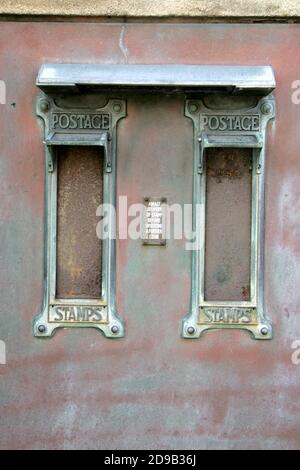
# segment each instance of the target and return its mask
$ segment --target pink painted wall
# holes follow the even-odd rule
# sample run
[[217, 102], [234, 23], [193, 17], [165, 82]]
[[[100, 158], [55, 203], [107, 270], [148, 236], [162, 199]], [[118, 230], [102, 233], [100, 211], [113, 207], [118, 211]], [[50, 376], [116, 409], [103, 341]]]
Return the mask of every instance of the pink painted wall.
[[[0, 448], [102, 448], [106, 449], [155, 448], [176, 449], [201, 448], [300, 448], [300, 412], [299, 401], [300, 367], [291, 363], [292, 342], [300, 338], [300, 107], [291, 102], [291, 82], [300, 79], [300, 25], [149, 24], [4, 22], [0, 26], [0, 78], [7, 84], [7, 102], [0, 106], [0, 267], [0, 338], [7, 344], [7, 365], [0, 365]], [[165, 249], [143, 247], [139, 241], [119, 241], [117, 248], [117, 294], [118, 308], [126, 322], [126, 339], [111, 342], [93, 330], [61, 330], [51, 340], [39, 340], [32, 337], [32, 318], [41, 309], [43, 282], [44, 159], [41, 128], [35, 115], [35, 100], [38, 93], [35, 83], [38, 68], [44, 62], [234, 64], [273, 65], [277, 81], [277, 119], [269, 130], [267, 156], [266, 248], [266, 311], [274, 321], [275, 337], [271, 342], [255, 342], [245, 332], [225, 331], [206, 334], [200, 341], [180, 340], [180, 321], [189, 309], [190, 283], [190, 253], [184, 249], [184, 241], [170, 241]], [[191, 122], [183, 117], [183, 98], [165, 97], [142, 98], [128, 98], [128, 117], [119, 124], [118, 195], [128, 195], [129, 202], [140, 202], [144, 195], [166, 196], [171, 203], [191, 203], [192, 159]]]

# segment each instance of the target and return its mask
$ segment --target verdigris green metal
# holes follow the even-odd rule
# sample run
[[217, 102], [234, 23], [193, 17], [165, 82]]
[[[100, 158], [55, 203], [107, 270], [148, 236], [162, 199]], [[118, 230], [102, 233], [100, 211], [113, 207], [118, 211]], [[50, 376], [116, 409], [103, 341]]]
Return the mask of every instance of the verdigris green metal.
[[[58, 146], [67, 145], [85, 146], [90, 145], [104, 148], [103, 203], [112, 208], [116, 206], [116, 171], [117, 127], [118, 121], [126, 116], [126, 101], [112, 98], [103, 108], [76, 108], [76, 97], [72, 99], [75, 107], [63, 109], [56, 105], [55, 99], [49, 95], [38, 98], [37, 107], [37, 114], [44, 123], [46, 171], [45, 177], [46, 183], [45, 243], [45, 255], [44, 300], [42, 312], [33, 319], [33, 335], [40, 338], [52, 337], [57, 328], [91, 327], [96, 328], [109, 338], [120, 338], [124, 336], [124, 325], [116, 310], [116, 295], [115, 274], [116, 268], [115, 237], [109, 237], [102, 240], [102, 266], [98, 266], [102, 271], [102, 296], [100, 300], [90, 299], [57, 299], [56, 294], [56, 247], [57, 225], [57, 166], [56, 151]], [[110, 233], [115, 233], [115, 218], [111, 209], [107, 220]]]
[[[272, 339], [272, 324], [270, 319], [266, 317], [264, 302], [264, 220], [266, 135], [268, 123], [275, 117], [275, 100], [271, 95], [263, 98], [257, 97], [255, 106], [247, 106], [235, 108], [229, 104], [231, 99], [233, 104], [238, 99], [228, 97], [225, 105], [224, 97], [215, 98], [215, 104], [212, 108], [207, 106], [203, 100], [186, 100], [185, 115], [193, 121], [194, 137], [193, 200], [193, 233], [196, 234], [195, 248], [192, 252], [192, 278], [190, 310], [182, 323], [182, 337], [190, 339], [199, 338], [205, 330], [234, 329], [242, 329], [250, 332], [255, 339]], [[250, 301], [218, 301], [210, 302], [205, 299], [204, 291], [205, 273], [205, 224], [206, 202], [206, 177], [205, 150], [210, 147], [253, 148], [252, 193], [251, 226], [251, 270]]]

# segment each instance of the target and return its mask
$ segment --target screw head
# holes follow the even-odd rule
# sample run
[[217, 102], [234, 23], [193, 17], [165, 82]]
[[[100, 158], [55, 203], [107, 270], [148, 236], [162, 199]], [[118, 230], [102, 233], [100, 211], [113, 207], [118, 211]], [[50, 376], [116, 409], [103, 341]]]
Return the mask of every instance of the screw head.
[[266, 103], [268, 102], [264, 103], [263, 103], [261, 107], [261, 112], [266, 115], [271, 113], [273, 111], [273, 107], [271, 103]]
[[42, 112], [44, 112], [48, 111], [49, 107], [49, 103], [47, 101], [43, 100], [40, 104], [40, 108]]
[[189, 111], [193, 113], [195, 113], [198, 109], [198, 107], [196, 103], [190, 103], [189, 106]]
[[260, 331], [263, 336], [264, 336], [268, 335], [269, 331], [270, 330], [266, 327], [262, 327]]
[[45, 333], [46, 332], [46, 328], [45, 325], [39, 325], [38, 327], [38, 331], [41, 333]]
[[187, 329], [187, 331], [189, 335], [193, 335], [195, 332], [196, 331], [194, 327], [193, 326], [189, 326]]
[[120, 112], [121, 108], [121, 105], [119, 103], [115, 103], [113, 106], [113, 110], [116, 112]]
[[117, 325], [113, 325], [111, 328], [111, 332], [114, 334], [117, 334], [119, 331], [119, 327]]

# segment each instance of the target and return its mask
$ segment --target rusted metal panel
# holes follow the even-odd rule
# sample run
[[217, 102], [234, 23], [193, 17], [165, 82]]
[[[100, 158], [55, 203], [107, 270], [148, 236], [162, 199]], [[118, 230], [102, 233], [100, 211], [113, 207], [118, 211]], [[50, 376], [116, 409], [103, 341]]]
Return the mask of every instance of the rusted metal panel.
[[58, 199], [57, 252], [57, 298], [101, 298], [101, 241], [97, 238], [96, 228], [99, 220], [96, 214], [97, 208], [102, 202], [103, 161], [101, 149], [93, 147], [61, 147], [57, 150], [58, 158]]
[[251, 249], [251, 228], [252, 174], [251, 169], [252, 159], [252, 149], [215, 148], [207, 150], [206, 159], [206, 189], [207, 195], [206, 218], [205, 282], [205, 300], [212, 301], [233, 301], [250, 300], [250, 271]]
[[[290, 84], [299, 77], [300, 64], [299, 45], [300, 25], [101, 24], [93, 23], [9, 23], [0, 24], [0, 78], [7, 83], [7, 105], [0, 105], [1, 135], [0, 166], [1, 278], [0, 335], [7, 345], [7, 366], [0, 365], [1, 383], [0, 448], [167, 448], [300, 448], [299, 396], [300, 368], [291, 362], [291, 343], [300, 337], [299, 309], [300, 301], [299, 187], [300, 108], [291, 101]], [[114, 342], [108, 341], [93, 330], [60, 331], [50, 342], [33, 339], [31, 329], [32, 314], [40, 312], [43, 291], [44, 165], [43, 135], [35, 115], [36, 86], [35, 79], [38, 68], [44, 62], [134, 63], [249, 64], [269, 64], [274, 67], [278, 84], [276, 95], [279, 110], [275, 125], [270, 126], [267, 151], [266, 226], [266, 309], [274, 320], [276, 336], [272, 342], [251, 342], [244, 332], [226, 331], [205, 335], [200, 343], [179, 339], [179, 326], [183, 311], [188, 311], [190, 291], [190, 254], [181, 240], [174, 240], [161, 249], [146, 247], [133, 240], [117, 240], [117, 306], [125, 318], [128, 334], [126, 339]], [[164, 194], [169, 202], [190, 203], [192, 196], [192, 124], [183, 117], [184, 99], [179, 97], [128, 98], [128, 116], [119, 126], [118, 157], [118, 195], [128, 195], [128, 203], [139, 203], [146, 194]]]

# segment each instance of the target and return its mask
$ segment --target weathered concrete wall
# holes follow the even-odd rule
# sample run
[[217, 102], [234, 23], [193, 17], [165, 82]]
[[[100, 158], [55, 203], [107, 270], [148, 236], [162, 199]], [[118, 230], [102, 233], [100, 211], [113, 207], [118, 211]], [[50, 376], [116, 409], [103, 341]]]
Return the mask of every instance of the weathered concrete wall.
[[29, 15], [70, 15], [83, 16], [146, 17], [234, 17], [238, 18], [245, 17], [295, 17], [300, 16], [300, 3], [296, 0], [190, 0], [154, 0], [150, 1], [146, 0], [137, 0], [133, 1], [125, 0], [105, 0], [101, 1], [89, 0], [78, 1], [68, 0], [2, 0], [0, 6], [0, 14]]

